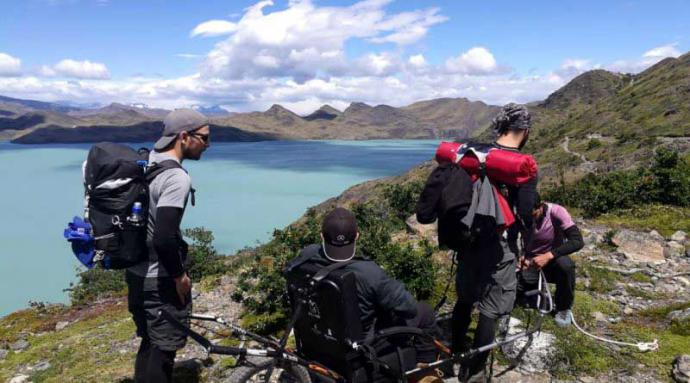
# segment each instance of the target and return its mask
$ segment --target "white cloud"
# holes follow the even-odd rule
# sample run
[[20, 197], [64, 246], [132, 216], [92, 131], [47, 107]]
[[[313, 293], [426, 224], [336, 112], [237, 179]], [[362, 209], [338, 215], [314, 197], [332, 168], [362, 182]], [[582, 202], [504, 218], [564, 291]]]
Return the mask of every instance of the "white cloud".
[[193, 37], [199, 36], [206, 37], [210, 37], [226, 35], [231, 33], [237, 30], [237, 24], [224, 20], [211, 20], [202, 23], [198, 25], [190, 32], [190, 36]]
[[670, 44], [668, 45], [662, 46], [651, 49], [644, 53], [643, 56], [645, 58], [656, 58], [677, 57], [681, 55], [681, 52], [676, 49], [675, 46], [677, 44]]
[[101, 63], [92, 62], [88, 60], [79, 61], [71, 59], [65, 59], [52, 66], [53, 67], [44, 65], [38, 71], [40, 75], [48, 77], [60, 76], [61, 77], [68, 77], [82, 79], [110, 79], [110, 74], [106, 66]]
[[675, 48], [676, 44], [667, 44], [667, 45], [656, 47], [644, 52], [640, 58], [629, 60], [618, 60], [607, 66], [606, 69], [618, 72], [629, 73], [638, 73], [657, 63], [663, 59], [669, 57], [677, 57], [682, 54]]
[[21, 72], [21, 60], [10, 55], [9, 54], [0, 52], [0, 76], [18, 76]]
[[203, 55], [187, 53], [180, 53], [175, 55], [178, 57], [188, 59], [195, 59], [203, 57]]
[[414, 67], [423, 67], [427, 65], [427, 63], [425, 58], [422, 54], [418, 54], [416, 55], [410, 56], [408, 60], [408, 63]]
[[473, 75], [484, 75], [493, 73], [499, 70], [499, 68], [493, 55], [486, 47], [474, 47], [457, 57], [446, 60], [445, 65], [446, 70], [451, 73], [457, 73]]
[[[217, 44], [207, 56], [202, 69], [202, 76], [230, 79], [265, 77], [272, 78], [292, 78], [300, 83], [319, 76], [340, 76], [374, 72], [384, 76], [388, 72], [380, 68], [385, 58], [376, 59], [367, 54], [351, 61], [344, 54], [346, 42], [359, 39], [374, 43], [392, 43], [401, 45], [413, 43], [424, 37], [429, 27], [446, 20], [436, 8], [389, 14], [384, 8], [391, 1], [373, 0], [361, 1], [349, 7], [338, 6], [324, 7], [315, 6], [310, 0], [290, 1], [286, 9], [264, 12], [267, 8], [273, 6], [273, 1], [261, 1], [246, 9], [244, 15], [235, 23], [236, 27], [225, 40]], [[254, 61], [260, 56], [259, 63]]]

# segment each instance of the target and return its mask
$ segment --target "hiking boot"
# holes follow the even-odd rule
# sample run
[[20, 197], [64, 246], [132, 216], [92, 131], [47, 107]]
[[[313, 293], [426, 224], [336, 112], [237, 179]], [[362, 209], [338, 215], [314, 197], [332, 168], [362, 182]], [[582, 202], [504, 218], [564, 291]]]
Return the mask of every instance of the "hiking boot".
[[567, 327], [571, 325], [572, 319], [572, 310], [567, 309], [569, 310], [564, 310], [557, 312], [554, 319], [555, 319], [556, 324], [560, 327]]

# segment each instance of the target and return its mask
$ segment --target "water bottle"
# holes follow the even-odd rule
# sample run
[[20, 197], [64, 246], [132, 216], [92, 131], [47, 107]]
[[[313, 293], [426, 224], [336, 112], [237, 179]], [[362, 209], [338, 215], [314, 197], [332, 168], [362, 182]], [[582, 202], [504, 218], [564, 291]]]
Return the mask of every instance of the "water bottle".
[[145, 224], [144, 219], [142, 213], [142, 203], [140, 202], [134, 202], [132, 209], [131, 216], [127, 217], [127, 221], [132, 225], [138, 227], [142, 226]]

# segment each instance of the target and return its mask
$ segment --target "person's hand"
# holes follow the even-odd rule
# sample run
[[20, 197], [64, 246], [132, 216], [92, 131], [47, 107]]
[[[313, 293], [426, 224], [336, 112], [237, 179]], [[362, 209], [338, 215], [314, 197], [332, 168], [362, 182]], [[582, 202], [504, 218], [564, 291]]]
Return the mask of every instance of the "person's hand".
[[524, 255], [522, 256], [520, 256], [518, 260], [518, 270], [515, 271], [519, 271], [528, 268], [530, 264], [529, 260], [526, 259]]
[[191, 280], [185, 272], [182, 275], [174, 279], [175, 283], [176, 291], [180, 300], [183, 305], [187, 303], [186, 302], [187, 296], [191, 290]]
[[532, 259], [532, 263], [536, 268], [541, 269], [547, 265], [554, 257], [554, 255], [550, 252], [546, 252], [548, 253], [540, 254], [538, 255], [533, 258]]

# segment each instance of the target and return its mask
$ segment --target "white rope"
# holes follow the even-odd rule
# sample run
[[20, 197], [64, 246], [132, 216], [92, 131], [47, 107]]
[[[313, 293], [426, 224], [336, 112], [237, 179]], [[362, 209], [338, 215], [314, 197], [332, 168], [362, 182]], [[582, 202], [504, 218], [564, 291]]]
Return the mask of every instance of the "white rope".
[[[572, 313], [571, 314], [571, 319], [575, 328], [583, 334], [596, 340], [607, 343], [622, 346], [635, 347], [641, 352], [657, 351], [659, 347], [657, 338], [650, 342], [642, 342], [632, 343], [619, 341], [605, 338], [589, 333], [578, 325]], [[542, 286], [545, 286], [544, 292], [546, 296], [546, 299], [548, 304], [549, 310], [542, 310], [540, 305], [541, 301], [541, 294], [538, 295], [537, 306], [542, 313], [546, 314], [553, 310], [553, 303], [551, 294], [544, 274], [542, 270], [540, 270], [540, 274], [538, 286], [538, 290], [542, 292]]]
[[579, 326], [576, 321], [573, 314], [571, 315], [571, 319], [575, 328], [583, 334], [592, 338], [606, 343], [613, 344], [621, 346], [626, 346], [638, 348], [637, 349], [642, 352], [655, 351], [659, 348], [658, 340], [656, 338], [651, 342], [642, 342], [632, 343], [613, 340], [594, 335], [586, 331]]

